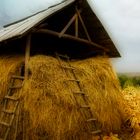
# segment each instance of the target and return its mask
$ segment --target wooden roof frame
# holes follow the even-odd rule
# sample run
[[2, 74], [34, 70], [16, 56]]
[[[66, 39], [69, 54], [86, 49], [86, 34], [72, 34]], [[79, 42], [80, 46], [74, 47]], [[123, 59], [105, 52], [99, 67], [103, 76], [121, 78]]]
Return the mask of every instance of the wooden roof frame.
[[[71, 41], [76, 43], [79, 42], [82, 46], [82, 44], [90, 48], [89, 50], [93, 51], [93, 53], [97, 51], [97, 52], [100, 51], [99, 55], [100, 54], [105, 54], [109, 56], [110, 57], [120, 57], [120, 55], [113, 42], [110, 38], [99, 20], [91, 9], [87, 1], [85, 0], [76, 0], [75, 2], [68, 5], [59, 10], [52, 15], [43, 19], [27, 31], [20, 35], [21, 36], [16, 36], [8, 40], [6, 40], [3, 42], [1, 43], [9, 42], [7, 41], [13, 40], [24, 37], [25, 36], [37, 34], [45, 34], [53, 36], [56, 38], [57, 37], [58, 39]], [[48, 19], [49, 18], [54, 18], [52, 17], [58, 14], [58, 13], [67, 9], [72, 9], [70, 8], [75, 9], [72, 11], [74, 11], [73, 15], [71, 15], [69, 16], [69, 20], [66, 25], [64, 23], [62, 27], [61, 26], [62, 30], [60, 31], [55, 30], [47, 28], [46, 27], [46, 22]], [[94, 32], [94, 25], [92, 24], [96, 24], [96, 20], [98, 22], [97, 24], [99, 25], [99, 32], [102, 31], [104, 31], [103, 32], [105, 39], [101, 39], [97, 37], [101, 35], [99, 34], [101, 33], [97, 34], [98, 30], [98, 27], [97, 27], [95, 32]], [[80, 37], [79, 32], [79, 25], [80, 23], [82, 27], [86, 38], [84, 38]], [[74, 27], [75, 33], [73, 34], [68, 34], [67, 31], [71, 26], [74, 22], [75, 26]], [[110, 42], [107, 44], [105, 43], [109, 41]], [[94, 33], [95, 33], [95, 35], [94, 37]], [[88, 18], [88, 22], [87, 20]], [[108, 46], [109, 43], [109, 47]]]
[[[86, 0], [78, 0], [71, 4], [72, 6], [65, 7], [62, 11], [69, 8], [74, 7], [73, 9], [75, 12], [70, 18], [66, 25], [64, 27], [63, 26], [61, 31], [57, 31], [52, 29], [51, 30], [47, 28], [43, 28], [43, 25], [40, 25], [40, 29], [36, 29], [34, 33], [39, 33], [51, 35], [57, 37], [61, 39], [66, 39], [74, 41], [85, 44], [85, 45], [90, 47], [92, 51], [93, 50], [100, 50], [101, 54], [100, 52], [101, 56], [103, 54], [110, 56], [108, 57], [120, 57], [120, 53], [119, 52], [115, 46], [112, 40], [104, 28], [102, 24], [97, 17], [93, 12], [90, 7]], [[92, 19], [94, 16], [96, 19], [94, 20], [98, 20], [98, 23], [101, 27], [101, 29], [105, 35], [105, 40], [97, 41], [96, 37], [94, 40], [94, 31], [92, 28], [93, 28], [91, 25], [87, 24], [88, 22], [85, 17], [89, 17]], [[86, 36], [86, 38], [82, 38], [79, 36], [79, 32], [78, 27], [79, 24], [81, 24], [83, 29]], [[72, 35], [67, 33], [67, 31], [71, 26], [74, 22], [75, 26], [75, 34]], [[90, 24], [94, 24], [96, 23], [92, 20], [91, 19], [91, 23], [89, 22]], [[87, 16], [84, 16], [86, 12], [87, 10], [87, 13], [91, 13]], [[92, 31], [91, 31], [90, 29], [92, 29]], [[98, 32], [98, 30], [95, 31]], [[92, 34], [90, 33], [92, 32]]]
[[[71, 40], [72, 40], [86, 44], [92, 47], [95, 47], [102, 50], [103, 52], [104, 50], [104, 54], [109, 51], [108, 49], [103, 47], [103, 46], [96, 43], [92, 41], [87, 29], [85, 24], [81, 16], [80, 12], [81, 10], [76, 7], [75, 10], [76, 12], [75, 13], [66, 25], [65, 28], [64, 26], [61, 32], [59, 32], [47, 29], [44, 29], [42, 28], [38, 30], [34, 31], [34, 33], [39, 33], [48, 34], [59, 37], [60, 38], [65, 38]], [[85, 34], [87, 38], [88, 39], [85, 39], [78, 37], [78, 24], [79, 20], [84, 30]], [[74, 21], [75, 23], [75, 37], [74, 35], [66, 34], [66, 32], [69, 28]]]

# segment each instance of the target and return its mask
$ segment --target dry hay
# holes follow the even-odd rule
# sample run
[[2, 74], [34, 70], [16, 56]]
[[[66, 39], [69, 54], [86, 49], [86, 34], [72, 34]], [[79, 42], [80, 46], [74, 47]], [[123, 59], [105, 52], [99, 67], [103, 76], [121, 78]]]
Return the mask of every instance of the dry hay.
[[[55, 58], [46, 56], [36, 56], [31, 58], [30, 65], [31, 75], [28, 81], [27, 80], [23, 91], [24, 103], [24, 108], [29, 114], [31, 127], [30, 128], [30, 138], [35, 139], [44, 135], [49, 139], [69, 139], [70, 135], [72, 139], [79, 139], [77, 138], [85, 139], [89, 137], [85, 131], [85, 120], [80, 113], [79, 109], [75, 101], [72, 91], [78, 91], [76, 84], [72, 82], [64, 82], [68, 77], [72, 78], [71, 73], [67, 72], [68, 76], [66, 76], [59, 63]], [[119, 106], [117, 100], [121, 100], [120, 97], [119, 85], [116, 77], [114, 74], [107, 58], [93, 58], [85, 60], [72, 62], [71, 61], [71, 65], [75, 68], [75, 72], [78, 78], [81, 82], [81, 84], [85, 92], [89, 97], [89, 103], [91, 107], [93, 113], [98, 120], [102, 125], [102, 129], [104, 132], [117, 131], [120, 129], [121, 123], [123, 116], [120, 111]], [[83, 103], [82, 99], [78, 98], [80, 104], [82, 105]], [[62, 63], [67, 65], [65, 62]]]
[[[17, 73], [17, 70], [19, 66], [20, 66], [23, 61], [23, 57], [21, 56], [1, 56], [0, 59], [0, 104], [5, 94], [6, 92], [7, 94], [8, 85], [9, 87], [9, 82], [11, 75], [14, 75], [12, 74]], [[1, 109], [1, 103], [0, 105], [0, 111]]]
[[[19, 72], [19, 69], [23, 62], [24, 57], [22, 56], [1, 56], [0, 59], [0, 112], [2, 111], [2, 107], [4, 103], [4, 100], [3, 99], [5, 95], [6, 95], [8, 91], [8, 87], [11, 86], [10, 80], [11, 76], [17, 74], [18, 76]], [[11, 101], [9, 101], [7, 105], [7, 109], [11, 110], [14, 106], [13, 107], [13, 102]], [[12, 128], [16, 128], [12, 126], [11, 133], [10, 139], [12, 139], [16, 136], [12, 134], [15, 130]], [[6, 127], [4, 125], [1, 130], [1, 127], [0, 130], [0, 137], [2, 133], [5, 132]], [[4, 116], [2, 120], [6, 122], [9, 122], [9, 117], [8, 114], [5, 118]], [[15, 92], [14, 97], [18, 96], [18, 92], [19, 93], [16, 89]], [[16, 121], [15, 119], [14, 124], [15, 126]], [[16, 82], [17, 85], [18, 83], [18, 81], [14, 81]]]
[[133, 132], [132, 139], [137, 140], [139, 140], [140, 138], [140, 89], [139, 87], [135, 88], [137, 87], [131, 87], [130, 86], [126, 87], [123, 91], [123, 95], [125, 102], [124, 102], [127, 106], [127, 108], [125, 109], [128, 119], [127, 117], [127, 122], [129, 125], [129, 127], [133, 128]]
[[[23, 120], [23, 132], [19, 132], [18, 139], [21, 139], [21, 135], [24, 135], [25, 140], [29, 138], [35, 140], [41, 139], [64, 140], [68, 140], [72, 139], [83, 140], [92, 138], [86, 132], [86, 125], [85, 118], [81, 115], [79, 107], [77, 105], [72, 91], [78, 91], [78, 88], [74, 82], [66, 82], [66, 78], [73, 78], [71, 73], [68, 71], [66, 75], [60, 66], [58, 60], [52, 57], [48, 56], [37, 56], [31, 57], [29, 66], [30, 70], [30, 78], [26, 81], [24, 86], [21, 92], [22, 92], [23, 105], [21, 114], [20, 116], [24, 115], [19, 122], [20, 127]], [[75, 68], [75, 72], [79, 80], [81, 81], [81, 85], [84, 90], [84, 92], [88, 95], [89, 103], [95, 118], [97, 118], [101, 125], [103, 132], [118, 132], [121, 126], [123, 118], [123, 109], [120, 110], [120, 104], [118, 103], [118, 99], [121, 103], [121, 95], [117, 78], [113, 71], [108, 58], [96, 57], [98, 58], [92, 58], [85, 60], [69, 62]], [[78, 100], [79, 104], [83, 105], [83, 101], [79, 95]], [[67, 65], [63, 60], [63, 64]]]

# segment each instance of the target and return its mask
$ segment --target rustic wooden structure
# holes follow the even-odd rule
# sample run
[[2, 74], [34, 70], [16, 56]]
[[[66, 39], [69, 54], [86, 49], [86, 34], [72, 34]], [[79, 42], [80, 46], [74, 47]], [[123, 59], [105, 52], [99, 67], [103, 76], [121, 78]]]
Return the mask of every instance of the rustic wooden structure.
[[[90, 7], [86, 0], [78, 1], [74, 1], [71, 2], [62, 8], [58, 7], [59, 10], [56, 10], [52, 15], [40, 17], [46, 13], [43, 11], [41, 16], [39, 15], [34, 15], [36, 20], [35, 24], [31, 24], [29, 29], [28, 27], [28, 22], [32, 22], [33, 18], [29, 17], [25, 23], [21, 27], [20, 23], [21, 21], [12, 24], [17, 24], [16, 28], [19, 24], [17, 35], [15, 29], [13, 30], [13, 25], [11, 24], [5, 27], [9, 32], [6, 31], [0, 32], [3, 35], [0, 35], [0, 44], [1, 50], [0, 54], [25, 54], [25, 64], [24, 79], [27, 80], [29, 76], [29, 65], [30, 55], [43, 54], [54, 55], [56, 52], [62, 55], [66, 54], [71, 59], [82, 59], [93, 56], [102, 55], [107, 55], [110, 57], [119, 57], [120, 55], [101, 23]], [[87, 123], [91, 122], [91, 124], [95, 124], [96, 119], [92, 115], [85, 96], [85, 95], [80, 86], [79, 82], [76, 78], [71, 66], [68, 66], [72, 72], [75, 79], [73, 80], [77, 85], [80, 89], [80, 93], [75, 93], [81, 95], [85, 101], [85, 105], [80, 108], [86, 108], [91, 117], [87, 118]], [[14, 118], [14, 114], [17, 108], [18, 102], [17, 100], [12, 98], [6, 95], [5, 100], [16, 100], [16, 104], [15, 110], [11, 112], [4, 110], [4, 113], [12, 114], [12, 118], [10, 124], [0, 122], [0, 126], [1, 125], [9, 126], [4, 136], [4, 140], [6, 140], [11, 125]], [[90, 125], [91, 134], [98, 134], [102, 131], [98, 130], [91, 130], [93, 125]], [[21, 78], [16, 76], [15, 78], [19, 79]], [[66, 72], [67, 68], [64, 68]], [[59, 58], [59, 62], [61, 62]]]
[[[78, 1], [72, 2], [68, 5], [64, 6], [54, 13], [42, 18], [40, 17], [41, 21], [38, 19], [40, 14], [37, 14], [38, 18], [34, 17], [34, 21], [35, 19], [37, 23], [32, 26], [29, 22], [31, 22], [33, 17], [28, 18], [28, 22], [24, 20], [25, 23], [21, 23], [24, 25], [19, 25], [18, 29], [17, 34], [13, 33], [14, 29], [13, 25], [18, 26], [22, 21], [17, 22], [12, 25], [11, 24], [2, 31], [0, 33], [0, 41], [1, 53], [5, 52], [10, 53], [18, 51], [18, 53], [24, 53], [26, 38], [28, 35], [32, 36], [31, 42], [32, 46], [31, 55], [33, 55], [37, 53], [41, 53], [52, 54], [55, 52], [68, 55], [72, 58], [83, 58], [88, 57], [105, 54], [111, 57], [119, 57], [120, 55], [101, 23], [90, 7], [86, 0], [81, 1], [83, 2]], [[31, 26], [28, 30], [27, 27], [28, 23]]]

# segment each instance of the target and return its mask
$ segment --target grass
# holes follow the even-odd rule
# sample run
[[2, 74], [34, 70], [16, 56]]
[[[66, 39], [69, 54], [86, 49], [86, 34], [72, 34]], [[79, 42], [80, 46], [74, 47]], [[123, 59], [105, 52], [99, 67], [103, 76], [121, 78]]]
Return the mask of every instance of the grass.
[[132, 86], [136, 87], [140, 86], [140, 77], [131, 77], [124, 75], [120, 75], [118, 76], [119, 78], [120, 84], [122, 88], [129, 87], [127, 86]]

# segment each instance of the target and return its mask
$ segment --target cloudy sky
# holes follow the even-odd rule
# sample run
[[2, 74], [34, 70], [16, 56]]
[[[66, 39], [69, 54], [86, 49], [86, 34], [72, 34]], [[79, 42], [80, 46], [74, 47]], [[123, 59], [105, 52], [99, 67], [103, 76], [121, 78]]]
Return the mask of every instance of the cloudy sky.
[[92, 9], [96, 12], [105, 26], [115, 43], [120, 52], [122, 57], [118, 59], [113, 60], [113, 63], [118, 72], [140, 72], [140, 34], [139, 36], [140, 30], [140, 0], [88, 0], [91, 5], [92, 5]]
[[[140, 72], [140, 54], [139, 56], [140, 48], [140, 34], [139, 36], [140, 28], [140, 0], [88, 0], [92, 8], [100, 19], [109, 33], [115, 44], [120, 52], [122, 57], [121, 58], [113, 59], [113, 64], [114, 66], [118, 72]], [[25, 17], [30, 14], [31, 15], [35, 13], [36, 13], [36, 11], [45, 9], [50, 6], [56, 3], [63, 1], [64, 0], [10, 0], [0, 0], [0, 26]]]
[[32, 15], [41, 10], [47, 9], [47, 8], [51, 6], [59, 3], [63, 1], [64, 0], [0, 0], [0, 26], [4, 25], [8, 23], [10, 23], [14, 21], [22, 19], [30, 15]]

